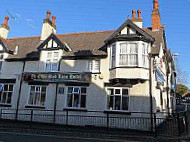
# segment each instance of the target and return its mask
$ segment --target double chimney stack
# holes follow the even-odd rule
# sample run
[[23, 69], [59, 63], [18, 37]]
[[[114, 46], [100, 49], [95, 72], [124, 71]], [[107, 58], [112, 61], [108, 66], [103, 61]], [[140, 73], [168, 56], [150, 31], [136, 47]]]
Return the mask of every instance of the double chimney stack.
[[137, 18], [136, 15], [136, 11], [134, 8], [132, 11], [132, 20], [138, 27], [142, 28], [143, 26], [143, 21], [141, 15], [141, 10], [139, 10], [141, 9], [137, 10]]
[[41, 40], [43, 41], [44, 40], [48, 37], [53, 33], [55, 34], [56, 32], [56, 24], [55, 26], [56, 16], [54, 15], [52, 16], [52, 20], [50, 20], [51, 12], [49, 9], [47, 12], [46, 19], [43, 20], [43, 23], [41, 35]]

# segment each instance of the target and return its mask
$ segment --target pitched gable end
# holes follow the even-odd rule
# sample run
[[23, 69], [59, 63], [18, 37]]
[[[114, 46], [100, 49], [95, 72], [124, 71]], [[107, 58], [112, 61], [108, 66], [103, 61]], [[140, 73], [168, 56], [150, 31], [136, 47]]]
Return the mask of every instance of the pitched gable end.
[[147, 40], [151, 42], [154, 42], [155, 39], [150, 35], [140, 28], [129, 19], [127, 19], [112, 35], [104, 42], [106, 43], [110, 42], [112, 39], [117, 38], [136, 38], [140, 37]]
[[71, 50], [67, 44], [62, 42], [61, 43], [61, 39], [60, 41], [59, 39], [55, 34], [51, 34], [50, 36], [39, 45], [37, 49], [40, 50], [53, 50], [64, 49], [66, 51], [71, 51]]
[[4, 52], [8, 53], [9, 51], [5, 43], [0, 39], [0, 51], [1, 53]]

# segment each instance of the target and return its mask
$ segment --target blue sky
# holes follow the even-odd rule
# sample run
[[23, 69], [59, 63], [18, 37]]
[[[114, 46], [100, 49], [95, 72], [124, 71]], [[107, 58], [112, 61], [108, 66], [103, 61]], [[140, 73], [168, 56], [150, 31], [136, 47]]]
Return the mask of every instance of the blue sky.
[[[126, 19], [128, 15], [131, 16], [131, 9], [141, 9], [144, 23], [144, 27], [151, 26], [151, 20], [152, 0], [1, 0], [0, 11], [0, 23], [3, 23], [5, 15], [9, 15], [10, 19], [9, 24], [11, 28], [9, 35], [9, 38], [14, 37], [29, 36], [33, 36], [40, 35], [43, 20], [46, 16], [46, 12], [48, 9], [52, 11], [52, 15], [56, 15], [57, 17], [56, 21], [57, 29], [57, 33], [60, 34], [74, 32], [89, 31], [93, 31], [110, 30], [117, 29]], [[166, 30], [167, 42], [168, 48], [172, 48], [172, 52], [176, 52], [180, 54], [178, 58], [181, 68], [189, 74], [188, 72], [190, 69], [189, 61], [190, 53], [190, 0], [159, 0], [162, 24], [166, 24]], [[190, 88], [190, 79], [188, 79], [188, 85]]]

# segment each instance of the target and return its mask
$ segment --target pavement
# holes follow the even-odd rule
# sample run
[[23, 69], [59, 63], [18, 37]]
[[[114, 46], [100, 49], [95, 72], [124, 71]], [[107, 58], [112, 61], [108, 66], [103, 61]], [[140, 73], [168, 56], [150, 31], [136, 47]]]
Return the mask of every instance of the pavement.
[[136, 141], [126, 140], [121, 140], [113, 139], [115, 140], [110, 139], [106, 139], [90, 138], [73, 137], [63, 137], [59, 136], [45, 135], [36, 135], [30, 134], [14, 133], [2, 133], [1, 131], [0, 136], [0, 142], [134, 142]]
[[141, 139], [140, 140], [139, 137], [132, 136], [134, 137], [127, 137], [124, 139], [123, 140], [119, 139], [111, 139], [105, 138], [89, 137], [87, 138], [79, 136], [63, 136], [47, 135], [29, 134], [25, 133], [21, 133], [5, 132], [0, 132], [0, 142], [44, 142], [42, 141], [49, 142], [190, 142], [190, 136], [183, 137], [175, 139], [170, 138], [151, 138], [141, 137]]

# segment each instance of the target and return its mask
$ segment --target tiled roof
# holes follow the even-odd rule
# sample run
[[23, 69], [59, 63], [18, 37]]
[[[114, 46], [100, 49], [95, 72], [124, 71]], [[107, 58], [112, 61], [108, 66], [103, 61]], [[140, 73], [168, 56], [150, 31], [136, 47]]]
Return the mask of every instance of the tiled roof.
[[153, 31], [149, 28], [144, 28], [143, 30], [149, 34], [156, 39], [155, 40], [155, 41], [151, 49], [151, 53], [154, 55], [155, 55], [159, 54], [160, 50], [160, 49], [161, 43], [164, 48], [165, 46], [164, 35], [164, 31], [165, 30], [161, 29], [157, 31]]
[[[108, 31], [88, 32], [75, 33], [65, 34], [56, 34], [56, 35], [60, 41], [66, 43], [72, 50], [72, 52], [65, 54], [68, 56], [73, 56], [79, 53], [78, 51], [83, 50], [87, 50], [92, 51], [91, 53], [95, 55], [105, 55], [105, 52], [97, 50], [104, 45], [104, 41], [110, 37], [115, 31], [114, 30], [112, 31]], [[40, 38], [40, 36], [37, 36], [33, 37], [29, 37], [13, 38], [6, 40], [2, 40], [10, 50], [14, 51], [16, 46], [19, 46], [18, 54], [16, 55], [10, 55], [9, 58], [15, 59], [24, 58], [29, 57], [27, 56], [34, 57], [38, 57], [39, 55], [37, 48], [41, 43]], [[152, 53], [154, 54], [158, 54], [159, 52], [161, 43], [165, 44], [163, 38], [163, 30], [156, 31], [152, 31], [152, 30], [148, 28], [144, 28], [143, 30], [153, 37], [155, 38], [154, 47], [152, 47]], [[85, 53], [86, 52], [79, 52], [81, 53]]]

